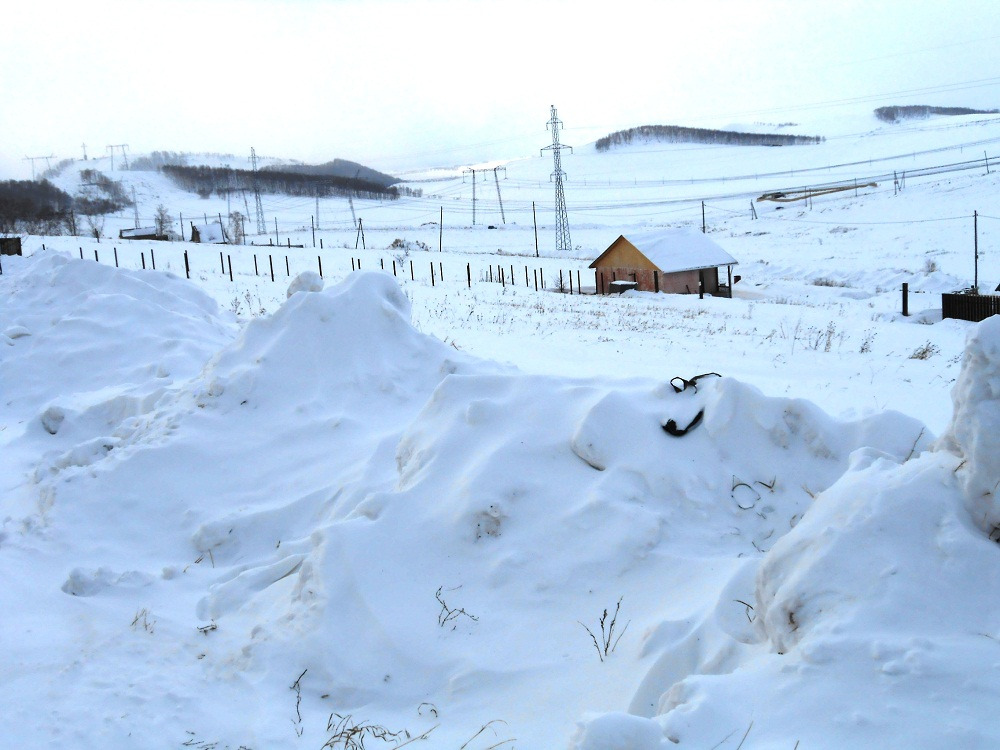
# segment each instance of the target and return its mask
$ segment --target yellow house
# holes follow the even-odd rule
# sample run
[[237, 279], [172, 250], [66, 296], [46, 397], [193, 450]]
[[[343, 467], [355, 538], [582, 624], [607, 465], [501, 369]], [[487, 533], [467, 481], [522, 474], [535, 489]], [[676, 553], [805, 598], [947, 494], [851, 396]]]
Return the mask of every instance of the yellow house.
[[[731, 297], [732, 279], [732, 266], [739, 264], [736, 260], [702, 232], [688, 229], [667, 229], [654, 232], [637, 233], [628, 239], [621, 235], [589, 266], [595, 270], [596, 289], [600, 293], [610, 293], [613, 282], [635, 282], [639, 290], [672, 293], [703, 293]], [[728, 270], [725, 283], [720, 283], [719, 270], [722, 266]]]

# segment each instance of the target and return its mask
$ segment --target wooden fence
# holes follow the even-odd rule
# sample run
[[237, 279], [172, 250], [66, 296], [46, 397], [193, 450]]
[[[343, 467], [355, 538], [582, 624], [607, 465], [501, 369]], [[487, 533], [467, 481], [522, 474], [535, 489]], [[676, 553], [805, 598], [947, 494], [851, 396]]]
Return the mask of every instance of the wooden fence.
[[1000, 295], [988, 295], [949, 293], [942, 293], [942, 317], [978, 322], [996, 314], [1000, 314]]

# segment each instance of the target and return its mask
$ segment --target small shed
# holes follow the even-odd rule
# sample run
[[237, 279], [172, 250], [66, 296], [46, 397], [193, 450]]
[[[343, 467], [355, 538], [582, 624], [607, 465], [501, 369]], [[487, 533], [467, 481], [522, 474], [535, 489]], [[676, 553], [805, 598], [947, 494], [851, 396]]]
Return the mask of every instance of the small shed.
[[223, 226], [217, 222], [199, 225], [191, 223], [191, 241], [194, 242], [208, 244], [227, 244], [228, 242]]
[[119, 233], [119, 238], [123, 240], [152, 240], [163, 241], [167, 240], [167, 236], [158, 234], [155, 226], [150, 227], [139, 227], [132, 229], [122, 229]]
[[22, 252], [21, 237], [0, 237], [0, 255], [14, 255], [21, 256]]
[[[730, 298], [732, 285], [732, 267], [739, 263], [720, 246], [700, 231], [688, 229], [666, 229], [653, 232], [636, 233], [629, 240], [622, 234], [589, 266], [595, 270], [596, 289], [601, 294], [611, 292], [611, 283], [620, 280], [636, 282], [638, 290], [671, 293], [696, 293], [701, 292]], [[726, 268], [726, 278], [720, 282], [719, 268]]]

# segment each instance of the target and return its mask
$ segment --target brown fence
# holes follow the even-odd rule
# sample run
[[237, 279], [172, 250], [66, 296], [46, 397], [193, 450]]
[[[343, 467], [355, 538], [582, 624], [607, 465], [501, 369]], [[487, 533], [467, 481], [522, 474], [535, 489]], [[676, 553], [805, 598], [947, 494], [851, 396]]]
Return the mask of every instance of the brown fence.
[[942, 317], [978, 322], [996, 314], [1000, 314], [1000, 296], [994, 295], [961, 294], [953, 293], [943, 293], [942, 298]]

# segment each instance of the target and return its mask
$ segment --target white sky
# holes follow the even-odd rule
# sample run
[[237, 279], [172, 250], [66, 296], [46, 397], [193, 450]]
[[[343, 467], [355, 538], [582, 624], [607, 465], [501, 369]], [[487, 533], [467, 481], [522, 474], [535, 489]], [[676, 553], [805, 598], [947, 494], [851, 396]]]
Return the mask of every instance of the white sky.
[[551, 0], [231, 0], [96, 2], [26, 2], [6, 9], [0, 75], [0, 178], [31, 177], [27, 156], [81, 157], [84, 142], [89, 155], [105, 155], [107, 143], [127, 143], [132, 154], [161, 150], [214, 151], [244, 155], [253, 145], [259, 154], [317, 162], [344, 157], [390, 172], [530, 155], [550, 141], [544, 126], [553, 103], [565, 125], [563, 142], [579, 146], [613, 130], [644, 124], [686, 124], [710, 127], [758, 120], [807, 122], [887, 104], [914, 103], [999, 108], [1000, 100], [1000, 15], [993, 0], [754, 0], [555, 2]]

